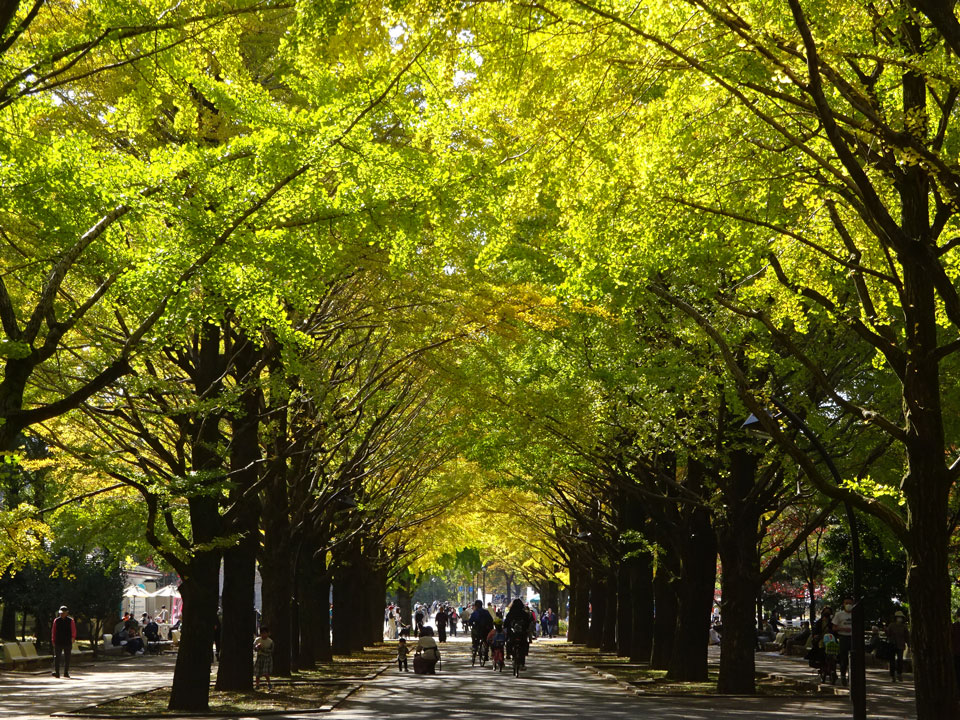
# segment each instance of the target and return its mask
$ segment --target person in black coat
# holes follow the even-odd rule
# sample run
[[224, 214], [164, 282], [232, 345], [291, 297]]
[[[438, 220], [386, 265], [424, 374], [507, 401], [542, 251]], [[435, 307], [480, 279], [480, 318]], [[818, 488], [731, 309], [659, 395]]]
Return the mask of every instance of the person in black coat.
[[438, 634], [438, 639], [440, 643], [444, 643], [446, 639], [446, 635], [448, 618], [447, 611], [442, 605], [436, 614], [435, 618]]

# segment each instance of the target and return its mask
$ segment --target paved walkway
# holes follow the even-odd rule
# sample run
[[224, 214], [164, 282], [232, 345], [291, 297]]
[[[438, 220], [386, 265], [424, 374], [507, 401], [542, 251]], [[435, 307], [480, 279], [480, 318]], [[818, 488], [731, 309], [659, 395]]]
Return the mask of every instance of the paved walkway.
[[[847, 697], [807, 698], [755, 698], [751, 697], [669, 698], [638, 697], [610, 681], [541, 650], [534, 644], [527, 671], [517, 680], [507, 672], [494, 674], [490, 668], [471, 668], [469, 660], [469, 645], [460, 638], [443, 648], [444, 660], [442, 672], [435, 677], [412, 675], [392, 668], [362, 689], [331, 714], [330, 720], [371, 720], [383, 718], [410, 720], [479, 719], [582, 720], [593, 717], [615, 720], [642, 717], [660, 720], [720, 720], [724, 718], [767, 720], [826, 718], [838, 720], [851, 717]], [[913, 716], [912, 702], [890, 705], [887, 697], [871, 704], [871, 720], [905, 720]], [[808, 679], [812, 673], [791, 662], [786, 668]], [[758, 663], [779, 665], [777, 658], [758, 657]]]
[[[835, 720], [850, 718], [849, 698], [758, 698], [750, 697], [670, 698], [640, 697], [541, 648], [543, 641], [535, 642], [527, 671], [517, 680], [508, 671], [494, 674], [490, 667], [470, 667], [468, 641], [462, 636], [443, 645], [443, 668], [437, 676], [418, 676], [391, 668], [353, 695], [338, 709], [322, 715], [294, 714], [270, 718], [349, 720], [396, 718], [403, 720], [527, 719], [534, 720], [583, 720], [594, 717], [624, 720], [645, 717], [655, 720], [723, 720], [729, 718], [764, 720], [828, 719]], [[175, 655], [159, 657], [144, 656], [74, 667], [71, 679], [52, 678], [48, 671], [29, 673], [0, 673], [0, 717], [21, 720], [47, 720], [50, 715], [164, 685], [171, 681]], [[883, 671], [871, 671], [868, 681], [871, 720], [907, 720], [915, 716], [912, 698], [912, 683], [891, 684]], [[814, 674], [800, 662], [771, 654], [757, 654], [757, 670], [775, 672], [807, 680]], [[718, 660], [713, 649], [710, 660]]]
[[72, 666], [70, 678], [56, 678], [51, 675], [51, 669], [32, 672], [0, 672], [0, 718], [15, 718], [19, 720], [46, 720], [52, 713], [78, 709], [93, 704], [166, 685], [171, 682], [176, 656], [170, 654], [162, 656], [140, 656]]

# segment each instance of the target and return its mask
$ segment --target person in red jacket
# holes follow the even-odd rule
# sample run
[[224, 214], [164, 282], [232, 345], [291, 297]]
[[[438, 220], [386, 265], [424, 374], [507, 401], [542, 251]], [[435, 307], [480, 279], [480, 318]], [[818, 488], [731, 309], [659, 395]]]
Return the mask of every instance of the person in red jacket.
[[69, 671], [72, 645], [76, 638], [76, 625], [74, 619], [70, 617], [67, 606], [60, 606], [59, 615], [53, 622], [51, 630], [51, 641], [54, 649], [55, 661], [53, 676], [60, 678], [60, 666], [61, 654], [64, 658], [64, 677], [70, 678]]

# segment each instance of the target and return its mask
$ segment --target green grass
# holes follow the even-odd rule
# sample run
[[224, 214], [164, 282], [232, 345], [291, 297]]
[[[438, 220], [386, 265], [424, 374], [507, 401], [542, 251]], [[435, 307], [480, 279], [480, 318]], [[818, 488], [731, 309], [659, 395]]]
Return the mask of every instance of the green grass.
[[[209, 710], [214, 714], [252, 713], [269, 711], [308, 710], [322, 706], [326, 700], [344, 686], [338, 685], [285, 685], [275, 684], [272, 691], [263, 687], [259, 690], [243, 692], [231, 692], [211, 690]], [[83, 714], [97, 715], [101, 714], [138, 716], [151, 715], [183, 715], [178, 712], [167, 711], [170, 698], [170, 687], [129, 696], [80, 711]]]
[[[709, 672], [707, 681], [699, 682], [674, 681], [666, 679], [667, 671], [636, 667], [620, 668], [612, 665], [603, 667], [603, 671], [621, 680], [636, 684], [638, 689], [645, 694], [654, 695], [717, 695], [717, 685], [718, 675], [716, 671]], [[756, 681], [756, 695], [761, 696], [819, 696], [823, 694], [815, 685], [763, 677], [758, 677]]]

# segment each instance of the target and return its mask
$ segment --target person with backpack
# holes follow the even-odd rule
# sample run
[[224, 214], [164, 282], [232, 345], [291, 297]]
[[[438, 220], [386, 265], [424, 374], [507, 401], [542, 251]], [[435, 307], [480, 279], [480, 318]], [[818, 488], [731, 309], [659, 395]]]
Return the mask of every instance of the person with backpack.
[[505, 652], [507, 637], [503, 627], [503, 620], [499, 617], [494, 619], [494, 627], [489, 633], [487, 637], [487, 642], [491, 649], [491, 656], [494, 670], [502, 670], [504, 666]]
[[503, 622], [504, 630], [506, 631], [510, 648], [510, 653], [519, 653], [521, 669], [525, 669], [525, 659], [529, 651], [531, 619], [531, 615], [526, 609], [522, 600], [518, 598], [513, 601]]

